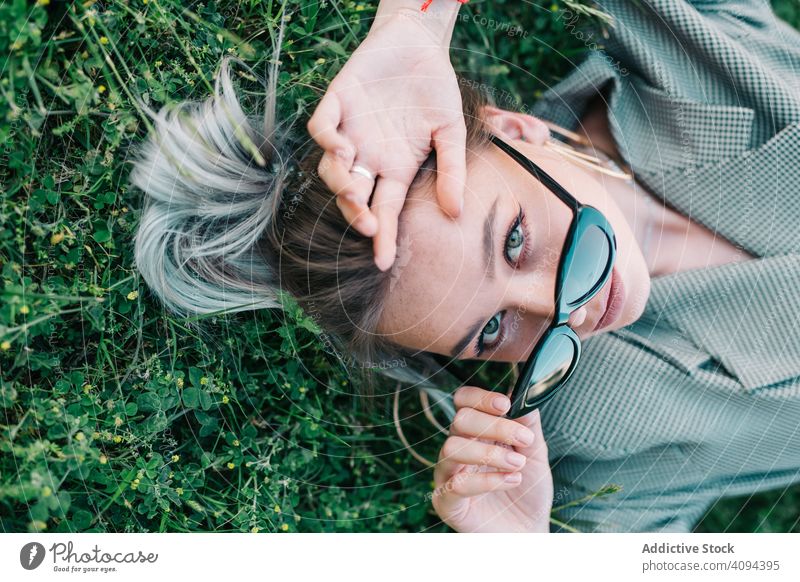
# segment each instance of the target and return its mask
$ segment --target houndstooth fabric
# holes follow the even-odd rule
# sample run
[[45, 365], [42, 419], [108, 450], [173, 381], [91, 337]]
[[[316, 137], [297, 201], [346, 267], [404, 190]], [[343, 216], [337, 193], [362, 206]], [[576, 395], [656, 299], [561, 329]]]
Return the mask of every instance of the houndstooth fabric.
[[576, 500], [611, 483], [621, 485], [622, 490], [561, 511], [560, 516], [568, 525], [586, 531], [690, 531], [717, 499], [800, 483], [800, 88], [800, 33], [776, 18], [767, 1], [602, 0], [597, 5], [616, 19], [604, 52], [595, 51], [535, 105], [533, 114], [575, 129], [589, 99], [601, 91], [607, 96], [610, 126], [621, 153], [641, 183], [671, 206], [755, 255], [757, 259], [655, 277], [643, 316], [628, 327], [596, 336], [584, 342], [582, 360], [568, 384], [541, 410], [556, 486], [556, 506]]

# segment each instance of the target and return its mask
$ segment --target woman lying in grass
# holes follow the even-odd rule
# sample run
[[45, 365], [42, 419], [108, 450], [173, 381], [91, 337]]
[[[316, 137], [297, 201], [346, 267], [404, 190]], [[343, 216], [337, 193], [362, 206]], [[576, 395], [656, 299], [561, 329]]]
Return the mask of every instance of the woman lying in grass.
[[[421, 16], [416, 1], [383, 0], [369, 35], [332, 83], [303, 134], [278, 114], [274, 68], [263, 118], [248, 117], [241, 108], [230, 78], [230, 58], [221, 63], [215, 95], [204, 104], [154, 113], [158, 134], [143, 146], [130, 179], [148, 195], [136, 241], [136, 263], [151, 289], [174, 311], [185, 314], [281, 307], [280, 290], [288, 293], [320, 324], [339, 352], [367, 366], [394, 360], [407, 365], [380, 371], [431, 393], [446, 361], [467, 359], [522, 363], [516, 386], [464, 386], [453, 393], [449, 432], [435, 468], [433, 504], [440, 517], [457, 531], [549, 531], [554, 477], [565, 484], [558, 495], [567, 527], [603, 531], [689, 531], [717, 498], [783, 486], [800, 480], [800, 446], [795, 435], [800, 411], [800, 344], [795, 341], [800, 307], [799, 205], [800, 111], [797, 67], [800, 36], [757, 2], [611, 1], [602, 6], [616, 20], [604, 54], [596, 51], [538, 102], [533, 116], [503, 109], [469, 80], [455, 76], [446, 53], [459, 3], [437, 0]], [[622, 491], [581, 505], [570, 503], [613, 482]]]

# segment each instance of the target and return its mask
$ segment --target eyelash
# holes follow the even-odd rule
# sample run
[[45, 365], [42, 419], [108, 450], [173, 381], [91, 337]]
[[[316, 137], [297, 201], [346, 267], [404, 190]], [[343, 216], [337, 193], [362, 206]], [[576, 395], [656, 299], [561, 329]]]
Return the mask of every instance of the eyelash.
[[[531, 252], [530, 235], [529, 229], [525, 219], [525, 214], [520, 204], [519, 212], [513, 223], [507, 231], [503, 241], [503, 253], [505, 260], [515, 268], [519, 268], [528, 258]], [[523, 246], [520, 256], [516, 264], [512, 264], [508, 258], [506, 251], [510, 235], [519, 226], [521, 226], [524, 239]], [[500, 311], [500, 328], [497, 338], [492, 345], [486, 346], [484, 343], [484, 334], [482, 330], [478, 337], [477, 344], [474, 348], [474, 352], [475, 357], [480, 357], [484, 352], [486, 348], [495, 349], [501, 345], [505, 338], [505, 326], [502, 325], [506, 310]]]

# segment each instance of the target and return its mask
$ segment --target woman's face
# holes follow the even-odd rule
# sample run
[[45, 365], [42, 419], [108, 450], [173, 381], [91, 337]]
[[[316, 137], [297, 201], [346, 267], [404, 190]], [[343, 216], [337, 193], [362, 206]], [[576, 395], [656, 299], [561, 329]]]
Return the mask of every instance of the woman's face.
[[[458, 219], [450, 219], [439, 207], [433, 189], [419, 189], [409, 195], [400, 217], [397, 258], [393, 266], [388, 294], [377, 332], [392, 342], [411, 349], [437, 353], [460, 359], [485, 359], [499, 361], [524, 361], [555, 315], [554, 294], [556, 270], [572, 214], [570, 208], [493, 143], [469, 160], [463, 210]], [[570, 316], [569, 323], [581, 339], [630, 324], [641, 315], [650, 291], [650, 279], [644, 258], [624, 215], [603, 184], [614, 179], [571, 161], [545, 147], [516, 139], [509, 133], [500, 136], [539, 165], [582, 203], [596, 207], [606, 216], [615, 231], [617, 246], [615, 269], [623, 284], [624, 296], [617, 319], [595, 331], [595, 327], [602, 317], [612, 279], [588, 302]]]

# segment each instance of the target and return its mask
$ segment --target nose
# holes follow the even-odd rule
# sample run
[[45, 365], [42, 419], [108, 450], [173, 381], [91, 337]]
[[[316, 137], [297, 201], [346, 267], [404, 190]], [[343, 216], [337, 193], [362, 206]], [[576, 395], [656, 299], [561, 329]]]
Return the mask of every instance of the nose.
[[[550, 281], [548, 285], [539, 274], [524, 274], [516, 275], [509, 284], [509, 304], [514, 305], [521, 316], [538, 319], [545, 325], [549, 324], [555, 315], [554, 281]], [[569, 326], [576, 330], [585, 323], [588, 316], [588, 310], [586, 304], [570, 314], [568, 322]]]
[[585, 322], [587, 315], [587, 310], [585, 306], [583, 306], [575, 311], [570, 315], [569, 321], [569, 325], [575, 330], [579, 327]]

